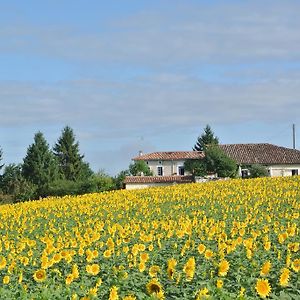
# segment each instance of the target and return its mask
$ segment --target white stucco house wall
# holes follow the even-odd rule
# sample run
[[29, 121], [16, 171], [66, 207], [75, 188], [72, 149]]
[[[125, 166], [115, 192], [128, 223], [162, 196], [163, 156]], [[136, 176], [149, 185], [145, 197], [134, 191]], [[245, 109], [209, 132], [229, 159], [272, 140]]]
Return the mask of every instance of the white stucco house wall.
[[204, 156], [203, 152], [195, 151], [170, 151], [168, 152], [155, 152], [147, 154], [142, 154], [141, 152], [139, 156], [133, 158], [133, 161], [137, 161], [141, 160], [145, 161], [145, 162], [153, 173], [154, 176], [172, 176], [179, 175], [177, 176], [192, 175], [184, 170], [184, 162], [189, 159], [202, 159]]

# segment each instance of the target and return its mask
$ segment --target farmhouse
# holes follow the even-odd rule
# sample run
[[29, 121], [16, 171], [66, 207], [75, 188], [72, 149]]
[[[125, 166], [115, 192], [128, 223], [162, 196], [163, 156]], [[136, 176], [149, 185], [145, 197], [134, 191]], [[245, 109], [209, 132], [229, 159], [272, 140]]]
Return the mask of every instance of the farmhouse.
[[127, 176], [124, 182], [126, 186], [126, 189], [132, 189], [148, 187], [155, 186], [163, 186], [173, 184], [188, 183], [193, 182], [193, 176], [189, 173], [184, 170], [184, 164], [185, 160], [190, 159], [202, 159], [204, 156], [203, 152], [193, 151], [174, 151], [170, 152], [157, 152], [146, 154], [142, 154], [141, 152], [139, 156], [133, 158], [133, 161], [137, 161], [142, 160], [146, 162], [152, 172], [154, 176]]
[[239, 175], [243, 177], [247, 175], [248, 171], [247, 167], [254, 164], [258, 164], [262, 165], [266, 167], [268, 171], [270, 176], [289, 176], [296, 175], [300, 174], [300, 150], [292, 149], [271, 144], [265, 143], [259, 143], [257, 144], [231, 144], [219, 145], [222, 149], [228, 156], [236, 161], [239, 167]]
[[[271, 144], [265, 143], [257, 143], [255, 144], [227, 144], [219, 145], [226, 154], [237, 162], [238, 168], [238, 175], [244, 177], [248, 175], [248, 167], [254, 164], [259, 164], [265, 166], [270, 176], [290, 176], [300, 174], [300, 151]], [[148, 166], [155, 176], [127, 176], [124, 182], [127, 189], [134, 189], [148, 187], [194, 182], [194, 177], [184, 169], [184, 162], [188, 159], [200, 159], [204, 158], [204, 153], [199, 151], [174, 151], [172, 152], [155, 152], [147, 154], [141, 154], [133, 159], [133, 161], [143, 160]]]

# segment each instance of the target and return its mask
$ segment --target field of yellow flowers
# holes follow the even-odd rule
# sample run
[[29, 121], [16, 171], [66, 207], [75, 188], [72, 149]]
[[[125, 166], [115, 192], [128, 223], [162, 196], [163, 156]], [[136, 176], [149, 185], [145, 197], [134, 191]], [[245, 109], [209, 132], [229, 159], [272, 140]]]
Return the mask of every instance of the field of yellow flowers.
[[53, 198], [11, 205], [0, 206], [0, 299], [107, 299], [111, 300], [156, 299], [300, 299], [300, 240], [299, 236], [300, 214], [300, 177], [221, 181], [132, 191], [125, 190], [73, 197]]

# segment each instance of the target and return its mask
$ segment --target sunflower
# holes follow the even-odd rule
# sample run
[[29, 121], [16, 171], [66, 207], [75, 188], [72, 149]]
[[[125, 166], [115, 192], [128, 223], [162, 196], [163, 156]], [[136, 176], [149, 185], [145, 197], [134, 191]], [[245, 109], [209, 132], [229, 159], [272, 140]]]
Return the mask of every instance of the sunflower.
[[144, 272], [146, 268], [145, 261], [144, 263], [143, 261], [139, 263], [138, 267], [140, 272]]
[[106, 250], [105, 250], [103, 254], [104, 258], [108, 258], [111, 257], [112, 253], [112, 251], [108, 249]]
[[177, 263], [176, 259], [172, 258], [168, 260], [167, 265], [167, 273], [169, 278], [172, 279], [173, 279], [175, 271], [175, 266], [176, 268]]
[[118, 288], [116, 286], [112, 286], [114, 287], [111, 287], [109, 296], [109, 300], [117, 300], [119, 299], [118, 292]]
[[203, 244], [199, 244], [198, 248], [198, 252], [201, 254], [203, 254], [206, 248], [207, 247]]
[[92, 275], [97, 275], [100, 271], [100, 266], [97, 264], [93, 264], [91, 265], [87, 265], [86, 268], [87, 273], [88, 273]]
[[73, 274], [68, 274], [66, 277], [65, 281], [66, 285], [69, 285], [73, 282], [74, 278]]
[[261, 269], [260, 274], [262, 276], [267, 276], [270, 271], [271, 267], [271, 263], [270, 261], [266, 261], [263, 265]]
[[126, 296], [122, 299], [125, 300], [136, 300], [136, 297], [132, 295], [127, 295], [129, 296]]
[[292, 263], [291, 268], [292, 266], [292, 268], [295, 272], [299, 272], [300, 268], [300, 259], [295, 259]]
[[79, 272], [77, 264], [74, 264], [72, 268], [72, 274], [74, 278], [75, 279], [79, 278]]
[[219, 279], [218, 279], [216, 283], [217, 288], [220, 289], [222, 288], [224, 283], [223, 284], [223, 280]]
[[144, 262], [147, 262], [149, 259], [149, 255], [146, 253], [141, 253], [140, 256], [140, 260]]
[[145, 251], [146, 247], [144, 244], [140, 244], [138, 245], [139, 251]]
[[10, 277], [7, 275], [3, 277], [3, 284], [8, 284], [10, 281]]
[[213, 252], [212, 251], [208, 249], [209, 250], [206, 250], [204, 255], [206, 259], [211, 259], [213, 256]]
[[284, 287], [288, 285], [290, 274], [290, 273], [289, 269], [285, 268], [283, 268], [280, 276], [279, 283], [280, 285]]
[[219, 270], [218, 272], [219, 276], [226, 276], [227, 273], [229, 269], [230, 264], [229, 263], [227, 260], [222, 260], [219, 264]]
[[202, 288], [204, 289], [199, 290], [196, 300], [206, 299], [209, 298], [209, 290], [206, 288]]
[[153, 294], [159, 299], [164, 299], [164, 295], [163, 290], [161, 285], [156, 278], [153, 278], [146, 286], [147, 290], [150, 295], [154, 295]]
[[96, 297], [97, 296], [98, 288], [96, 287], [92, 288], [89, 290], [89, 295], [93, 297]]
[[160, 272], [160, 267], [158, 265], [154, 265], [150, 267], [149, 270], [149, 275], [152, 277], [156, 277], [157, 272]]
[[55, 253], [52, 259], [53, 262], [55, 263], [59, 263], [61, 261], [62, 257], [60, 253], [56, 253], [56, 255]]
[[187, 279], [187, 281], [191, 281], [193, 279], [195, 271], [195, 258], [193, 257], [191, 257], [187, 262], [184, 267], [183, 270], [185, 272]]
[[267, 251], [269, 251], [271, 247], [271, 242], [270, 241], [266, 241], [264, 244], [264, 249]]
[[258, 279], [256, 285], [255, 290], [256, 288], [257, 293], [261, 298], [265, 298], [269, 295], [271, 291], [271, 287], [268, 281], [268, 279]]
[[2, 256], [0, 256], [0, 270], [5, 268], [6, 266], [6, 262], [7, 264], [6, 258]]
[[36, 271], [33, 275], [34, 280], [37, 282], [42, 282], [47, 278], [46, 271], [44, 269], [40, 269]]

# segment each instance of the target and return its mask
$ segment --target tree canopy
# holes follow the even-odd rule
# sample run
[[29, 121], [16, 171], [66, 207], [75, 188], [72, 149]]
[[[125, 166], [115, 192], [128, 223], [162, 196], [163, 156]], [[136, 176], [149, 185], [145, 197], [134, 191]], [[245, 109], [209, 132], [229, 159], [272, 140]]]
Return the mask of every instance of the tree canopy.
[[71, 127], [67, 126], [62, 130], [62, 133], [58, 140], [53, 149], [54, 154], [57, 158], [59, 165], [59, 169], [64, 179], [74, 181], [86, 178], [92, 175], [93, 172], [91, 170], [88, 163], [83, 161], [84, 155], [81, 155], [79, 149], [79, 142], [76, 142], [74, 133]]
[[55, 181], [58, 177], [58, 165], [56, 160], [52, 152], [50, 151], [49, 146], [41, 132], [37, 132], [34, 137], [34, 143], [29, 146], [27, 150], [27, 153], [23, 161], [22, 170], [22, 174], [27, 180], [36, 185], [37, 185], [40, 195], [44, 195], [42, 191], [46, 189], [50, 182]]
[[144, 161], [140, 160], [139, 160], [129, 165], [129, 171], [131, 175], [136, 176], [144, 175], [145, 176], [149, 176], [153, 175], [153, 174], [148, 166]]
[[193, 148], [194, 151], [205, 151], [205, 148], [209, 145], [218, 144], [219, 142], [218, 136], [217, 138], [214, 134], [214, 133], [209, 125], [206, 125], [205, 129], [204, 127], [204, 132], [198, 138], [196, 143]]
[[185, 161], [184, 165], [184, 169], [189, 172], [194, 176], [203, 176], [207, 175], [207, 172], [205, 162], [203, 159], [199, 160], [201, 159], [194, 160], [196, 159], [189, 159]]
[[0, 170], [3, 168], [4, 164], [1, 164], [1, 162], [3, 158], [3, 152], [0, 146]]
[[237, 165], [235, 161], [227, 156], [221, 148], [217, 145], [211, 145], [205, 149], [205, 156], [204, 160], [206, 167], [207, 172], [216, 173], [217, 173], [218, 177], [235, 177], [237, 173]]
[[227, 156], [222, 149], [218, 146], [219, 142], [219, 138], [215, 136], [213, 131], [209, 125], [206, 125], [202, 134], [198, 138], [197, 142], [193, 148], [194, 151], [203, 151], [205, 155], [203, 159], [195, 160], [187, 160], [185, 163], [185, 169], [195, 176], [204, 176], [210, 173], [216, 173], [220, 177], [236, 177], [237, 167], [236, 162]]

